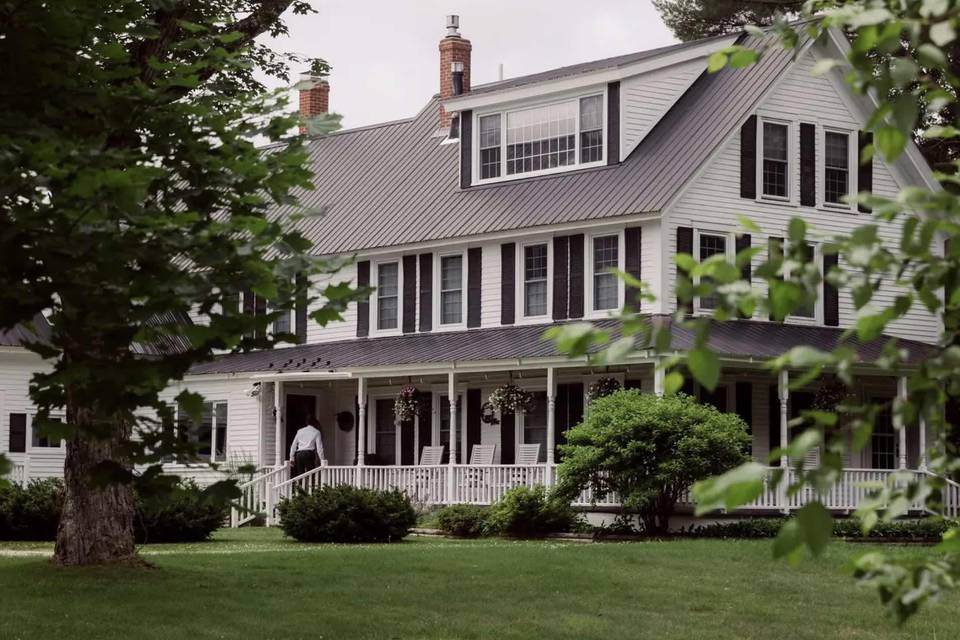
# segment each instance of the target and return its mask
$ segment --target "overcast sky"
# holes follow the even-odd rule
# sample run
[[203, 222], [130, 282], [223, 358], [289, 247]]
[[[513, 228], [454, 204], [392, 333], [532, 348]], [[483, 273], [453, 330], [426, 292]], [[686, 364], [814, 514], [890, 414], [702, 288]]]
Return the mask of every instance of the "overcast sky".
[[439, 88], [438, 42], [444, 35], [445, 15], [460, 15], [461, 35], [471, 40], [473, 84], [497, 80], [498, 65], [503, 63], [505, 77], [517, 76], [561, 66], [669, 45], [677, 41], [664, 25], [648, 0], [595, 0], [591, 2], [561, 0], [311, 0], [318, 14], [287, 17], [291, 35], [273, 41], [274, 49], [325, 58], [332, 66], [330, 109], [343, 115], [343, 127], [354, 127], [413, 116]]

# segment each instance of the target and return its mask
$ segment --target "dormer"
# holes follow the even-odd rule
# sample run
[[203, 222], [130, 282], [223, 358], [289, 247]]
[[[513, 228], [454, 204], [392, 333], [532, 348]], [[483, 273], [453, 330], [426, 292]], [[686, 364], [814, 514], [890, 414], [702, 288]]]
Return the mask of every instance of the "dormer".
[[[708, 55], [735, 42], [735, 35], [601, 60], [472, 87], [465, 83], [462, 92], [441, 92], [442, 114], [455, 117], [449, 135], [460, 140], [460, 186], [465, 188], [599, 168], [622, 162], [705, 69]], [[443, 73], [452, 73], [442, 64]]]

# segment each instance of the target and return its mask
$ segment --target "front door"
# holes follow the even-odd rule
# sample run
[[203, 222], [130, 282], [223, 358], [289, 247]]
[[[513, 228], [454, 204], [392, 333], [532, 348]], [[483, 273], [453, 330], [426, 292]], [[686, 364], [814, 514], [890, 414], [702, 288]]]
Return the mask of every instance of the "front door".
[[306, 426], [308, 417], [312, 416], [316, 416], [316, 396], [288, 394], [286, 397], [286, 411], [285, 415], [286, 435], [286, 447], [284, 450], [284, 456], [288, 455], [291, 444], [292, 445], [296, 432], [301, 428]]

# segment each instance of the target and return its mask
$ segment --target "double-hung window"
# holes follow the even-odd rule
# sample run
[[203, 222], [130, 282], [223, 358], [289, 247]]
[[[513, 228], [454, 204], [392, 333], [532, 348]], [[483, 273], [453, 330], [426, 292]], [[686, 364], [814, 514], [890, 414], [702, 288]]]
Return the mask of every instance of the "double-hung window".
[[382, 331], [397, 329], [399, 320], [399, 262], [386, 262], [377, 264], [377, 329]]
[[[708, 233], [700, 232], [697, 246], [699, 262], [704, 262], [709, 258], [716, 255], [728, 255], [728, 238], [725, 234]], [[708, 295], [700, 296], [698, 300], [698, 308], [702, 310], [713, 310], [718, 306], [719, 302], [718, 295]]]
[[897, 434], [894, 429], [890, 405], [885, 405], [878, 413], [875, 420], [874, 427], [871, 437], [871, 469], [893, 469], [897, 468], [898, 449]]
[[377, 398], [375, 402], [375, 452], [379, 462], [385, 465], [392, 465], [396, 463], [397, 430], [395, 421], [394, 402], [392, 398]]
[[440, 300], [440, 325], [454, 325], [462, 323], [463, 319], [463, 255], [449, 255], [440, 257], [440, 280], [439, 284]]
[[599, 95], [580, 98], [580, 162], [585, 165], [603, 160], [603, 97]]
[[[812, 303], [798, 307], [790, 314], [794, 317], [815, 320], [817, 316], [817, 302]], [[816, 249], [814, 245], [809, 243], [804, 243], [801, 248], [800, 254], [800, 258], [803, 264], [815, 263], [818, 257]]]
[[523, 246], [523, 313], [525, 317], [535, 317], [548, 315], [548, 245], [544, 243]]
[[593, 307], [595, 311], [615, 309], [619, 307], [619, 279], [612, 270], [619, 268], [619, 234], [606, 236], [594, 237], [592, 250], [593, 258], [593, 276], [592, 280], [593, 294]]
[[783, 199], [789, 199], [789, 125], [775, 122], [762, 122], [762, 163], [761, 167], [762, 189], [762, 196]]
[[847, 206], [843, 199], [850, 193], [850, 145], [849, 134], [832, 131], [826, 131], [824, 137], [824, 203]]
[[228, 404], [224, 402], [205, 402], [202, 408], [200, 423], [195, 423], [182, 407], [178, 407], [178, 428], [181, 439], [192, 444], [198, 457], [203, 460], [215, 462], [226, 462], [228, 419]]
[[481, 180], [496, 178], [501, 175], [501, 118], [500, 113], [479, 118], [479, 174]]

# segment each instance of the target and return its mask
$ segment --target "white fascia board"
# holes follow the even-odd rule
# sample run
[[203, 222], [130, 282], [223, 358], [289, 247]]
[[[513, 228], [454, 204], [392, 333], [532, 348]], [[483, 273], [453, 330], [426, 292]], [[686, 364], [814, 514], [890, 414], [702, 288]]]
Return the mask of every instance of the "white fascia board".
[[578, 74], [574, 76], [536, 82], [516, 87], [496, 90], [475, 95], [468, 94], [461, 96], [449, 98], [442, 103], [447, 112], [456, 112], [542, 97], [550, 94], [568, 92], [583, 88], [615, 81], [673, 65], [708, 56], [714, 52], [732, 45], [739, 36], [733, 35], [721, 41], [713, 41], [671, 53], [667, 53], [627, 65]]
[[250, 376], [253, 381], [308, 381], [345, 380], [353, 378], [353, 374], [348, 371], [319, 371], [315, 372], [297, 372], [275, 373], [259, 373]]

